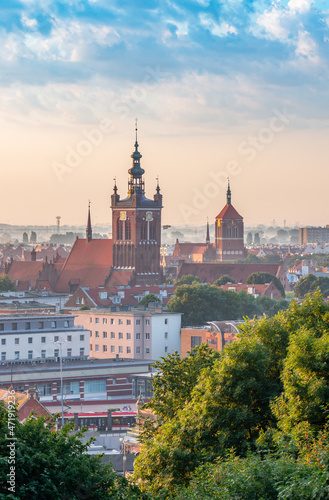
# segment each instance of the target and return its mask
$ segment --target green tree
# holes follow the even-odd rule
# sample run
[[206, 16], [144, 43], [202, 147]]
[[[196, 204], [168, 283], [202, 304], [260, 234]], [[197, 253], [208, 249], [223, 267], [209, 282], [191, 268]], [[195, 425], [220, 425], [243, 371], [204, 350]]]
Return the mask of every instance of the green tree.
[[16, 287], [14, 282], [9, 279], [8, 275], [4, 275], [0, 277], [0, 292], [15, 291], [16, 291]]
[[273, 282], [280, 292], [283, 298], [284, 296], [285, 298], [285, 292], [283, 287], [279, 279], [274, 275], [270, 273], [262, 272], [255, 272], [257, 273], [252, 273], [246, 280], [247, 284], [264, 284], [268, 283]]
[[6, 436], [8, 432], [8, 413], [2, 401], [0, 407], [0, 448], [1, 452], [0, 471], [0, 500], [28, 500], [36, 498], [43, 500], [78, 499], [84, 498], [117, 500], [126, 498], [137, 500], [145, 498], [137, 487], [131, 485], [123, 478], [116, 475], [109, 464], [102, 464], [100, 456], [91, 456], [86, 453], [90, 442], [82, 443], [82, 432], [72, 433], [72, 425], [68, 424], [59, 431], [52, 430], [53, 422], [48, 422], [42, 417], [30, 417], [22, 425], [16, 418], [14, 423], [15, 435], [15, 493], [9, 493], [7, 480], [8, 468], [8, 440]]
[[222, 275], [221, 277], [214, 281], [213, 285], [218, 286], [225, 285], [227, 283], [236, 283], [236, 281], [234, 279], [227, 275]]
[[149, 304], [150, 303], [160, 303], [161, 301], [155, 294], [151, 293], [147, 294], [142, 298], [142, 300], [134, 307], [142, 306], [146, 306], [146, 308]]
[[175, 281], [174, 285], [178, 286], [183, 285], [188, 285], [195, 284], [203, 282], [202, 281], [199, 277], [191, 275], [183, 275], [183, 276]]
[[299, 279], [294, 288], [294, 293], [295, 297], [299, 298], [303, 298], [314, 289], [314, 284], [315, 286], [316, 279], [315, 275], [311, 274], [306, 275], [306, 276]]

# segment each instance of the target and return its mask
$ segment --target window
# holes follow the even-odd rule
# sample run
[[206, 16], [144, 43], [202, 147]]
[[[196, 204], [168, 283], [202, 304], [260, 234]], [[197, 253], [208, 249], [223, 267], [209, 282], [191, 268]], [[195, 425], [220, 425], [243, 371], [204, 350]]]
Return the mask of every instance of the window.
[[99, 338], [99, 331], [95, 331], [95, 337], [98, 338]]
[[114, 353], [115, 351], [115, 346], [111, 345], [111, 353]]
[[111, 339], [115, 339], [115, 332], [111, 332]]
[[167, 324], [168, 324], [168, 320], [169, 319], [165, 318], [164, 323]]
[[115, 323], [115, 322], [114, 318], [111, 318], [110, 322], [111, 320], [111, 325], [114, 325]]
[[165, 353], [168, 353], [168, 346], [165, 346]]
[[93, 347], [91, 343], [90, 345], [90, 351], [94, 350], [93, 349]]
[[81, 304], [84, 305], [85, 303], [85, 299], [83, 296], [81, 299]]
[[31, 344], [33, 343], [33, 338], [31, 337], [28, 338], [28, 343]]
[[56, 321], [51, 321], [51, 328], [56, 328]]
[[92, 317], [90, 317], [90, 323], [92, 323]]
[[41, 350], [41, 357], [42, 359], [46, 358], [46, 350]]
[[70, 335], [67, 336], [67, 341], [70, 342], [72, 341], [72, 336]]
[[131, 325], [131, 320], [129, 319], [127, 319], [126, 322], [127, 325]]
[[136, 340], [140, 340], [141, 336], [141, 334], [140, 333], [136, 333]]
[[72, 356], [72, 350], [73, 349], [69, 348], [67, 350], [67, 356], [70, 357]]
[[164, 338], [167, 339], [168, 339], [168, 332], [165, 332], [164, 334]]
[[6, 339], [2, 338], [4, 339], [1, 339], [1, 345], [6, 345]]
[[106, 392], [106, 383], [105, 379], [103, 380], [85, 380], [84, 383], [84, 393], [95, 393]]
[[54, 336], [54, 342], [58, 342], [59, 340], [59, 336]]
[[95, 323], [98, 324], [99, 322], [99, 318], [95, 318]]
[[122, 325], [123, 324], [123, 320], [121, 319], [119, 319], [118, 322], [119, 325]]
[[121, 353], [123, 353], [123, 347], [121, 346], [119, 346], [118, 352]]
[[43, 329], [44, 327], [44, 322], [43, 321], [39, 321], [38, 324], [38, 329]]
[[70, 321], [66, 320], [64, 322], [64, 328], [69, 328], [69, 322]]
[[76, 297], [75, 302], [77, 306], [80, 302], [80, 298], [78, 297]]
[[38, 392], [40, 397], [41, 396], [52, 396], [52, 384], [50, 383], [46, 384], [42, 384], [37, 386]]
[[0, 323], [0, 331], [4, 331], [4, 323]]
[[103, 331], [103, 338], [107, 338], [107, 332]]
[[34, 351], [30, 350], [28, 352], [28, 359], [32, 359], [33, 357], [33, 352]]
[[19, 338], [15, 338], [15, 344], [18, 345], [19, 343], [20, 338], [19, 340]]
[[150, 348], [148, 347], [145, 348], [145, 353], [148, 354], [150, 353]]
[[126, 347], [126, 353], [129, 354], [131, 353], [131, 347]]
[[137, 319], [136, 321], [136, 325], [140, 325], [141, 324], [140, 319]]
[[119, 339], [123, 339], [123, 333], [121, 332], [119, 332], [118, 337]]
[[96, 344], [95, 347], [95, 351], [98, 352], [99, 352], [99, 345]]
[[17, 323], [15, 322], [13, 323], [12, 324], [12, 330], [17, 330]]
[[25, 330], [30, 330], [31, 328], [31, 323], [30, 322], [26, 322], [25, 325]]
[[41, 343], [46, 343], [46, 337], [41, 337]]
[[103, 352], [107, 352], [107, 345], [103, 345]]
[[55, 357], [59, 357], [59, 349], [54, 349], [54, 355]]
[[103, 318], [103, 324], [107, 324], [107, 318]]
[[84, 356], [84, 353], [85, 349], [84, 348], [80, 348], [80, 356]]
[[84, 341], [85, 337], [84, 334], [81, 334], [80, 337], [80, 341]]
[[140, 346], [137, 346], [136, 349], [136, 354], [140, 354]]
[[146, 340], [150, 340], [150, 333], [145, 333], [145, 338]]
[[201, 345], [202, 341], [202, 337], [200, 336], [191, 336], [191, 348], [194, 348]]
[[126, 337], [128, 341], [129, 340], [131, 339], [131, 333], [126, 333]]
[[150, 324], [150, 320], [148, 319], [147, 320], [146, 318], [145, 323], [148, 327]]
[[[78, 395], [79, 393], [79, 382], [77, 381], [64, 381], [63, 384], [63, 396], [72, 394], [71, 395], [75, 394]], [[57, 383], [57, 393], [60, 397], [61, 393], [61, 384], [59, 383]]]
[[90, 337], [92, 337], [92, 331], [90, 331]]
[[13, 359], [18, 360], [19, 360], [20, 356], [20, 352], [19, 351], [15, 351], [15, 358]]
[[6, 352], [1, 352], [1, 361], [5, 361], [6, 359]]

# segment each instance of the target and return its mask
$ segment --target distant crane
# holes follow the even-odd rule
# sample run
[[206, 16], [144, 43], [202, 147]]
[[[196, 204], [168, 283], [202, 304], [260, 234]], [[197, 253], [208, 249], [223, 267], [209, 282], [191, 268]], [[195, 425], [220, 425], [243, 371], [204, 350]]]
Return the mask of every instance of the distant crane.
[[56, 216], [57, 224], [57, 232], [59, 235], [60, 231], [60, 226], [61, 216]]

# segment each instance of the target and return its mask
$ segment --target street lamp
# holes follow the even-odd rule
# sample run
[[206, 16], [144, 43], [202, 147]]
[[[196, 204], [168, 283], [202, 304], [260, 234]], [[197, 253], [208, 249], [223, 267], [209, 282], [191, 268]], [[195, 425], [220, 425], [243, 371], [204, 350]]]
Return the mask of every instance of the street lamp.
[[62, 345], [63, 345], [65, 341], [56, 341], [53, 343], [59, 344], [60, 348], [60, 374], [61, 394], [61, 429], [64, 425], [64, 414], [63, 395], [63, 379], [62, 360]]
[[126, 475], [126, 455], [125, 440], [124, 438], [120, 438], [121, 443], [122, 441], [123, 447], [123, 476], [125, 479]]

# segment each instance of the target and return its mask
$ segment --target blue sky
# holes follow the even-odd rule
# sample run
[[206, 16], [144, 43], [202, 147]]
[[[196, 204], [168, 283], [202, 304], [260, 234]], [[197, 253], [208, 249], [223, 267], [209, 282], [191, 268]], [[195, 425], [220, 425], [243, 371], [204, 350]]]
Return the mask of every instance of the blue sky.
[[[326, 138], [329, 103], [328, 94], [329, 1], [293, 0], [279, 2], [227, 0], [223, 2], [210, 0], [170, 1], [54, 1], [15, 0], [0, 2], [0, 130], [7, 144], [0, 155], [0, 160], [10, 165], [5, 177], [12, 184], [22, 168], [31, 194], [40, 196], [40, 182], [45, 186], [44, 203], [50, 199], [55, 211], [61, 209], [68, 223], [81, 223], [81, 208], [89, 197], [94, 198], [99, 221], [109, 220], [104, 214], [118, 164], [129, 160], [134, 118], [138, 115], [144, 150], [151, 165], [157, 162], [157, 167], [149, 167], [152, 177], [159, 173], [168, 192], [172, 175], [181, 169], [180, 180], [187, 168], [189, 176], [185, 190], [168, 195], [168, 220], [178, 223], [200, 223], [206, 216], [215, 217], [224, 199], [223, 193], [189, 217], [173, 203], [179, 193], [183, 204], [191, 206], [192, 192], [200, 186], [200, 162], [204, 161], [201, 174], [208, 176], [210, 170], [219, 169], [238, 154], [240, 162], [247, 159], [238, 152], [241, 141], [267, 127], [275, 109], [295, 118], [260, 151], [258, 157], [234, 182], [240, 210], [250, 222], [266, 222], [271, 220], [274, 205], [261, 213], [248, 198], [260, 192], [269, 174], [273, 177], [272, 190], [282, 189], [282, 179], [289, 170], [294, 181], [285, 190], [286, 197], [306, 192], [310, 183], [302, 183], [300, 176], [309, 176], [310, 170], [323, 178], [326, 174]], [[64, 161], [68, 146], [74, 148], [82, 136], [83, 130], [97, 126], [106, 117], [114, 123], [111, 139], [83, 160], [79, 173], [72, 171], [61, 183], [51, 167], [55, 161]], [[298, 201], [277, 209], [277, 219], [324, 224], [328, 207], [325, 203], [314, 213]], [[48, 208], [41, 214], [36, 203], [23, 214], [15, 211], [2, 221], [46, 223], [56, 215]], [[313, 152], [314, 165], [310, 167], [311, 151], [300, 151], [306, 137]], [[126, 179], [125, 166], [120, 167], [119, 179], [124, 193]], [[67, 201], [69, 193], [78, 185], [74, 206]], [[18, 188], [22, 202], [27, 203], [26, 190]], [[163, 156], [164, 149], [170, 156], [170, 168]], [[99, 178], [106, 175], [109, 180], [100, 186]], [[268, 202], [268, 193], [263, 195], [262, 203]], [[109, 168], [109, 158], [115, 159], [114, 165]], [[8, 201], [3, 199], [3, 213]], [[18, 142], [19, 148], [9, 147]], [[58, 206], [59, 191], [62, 204]]]

